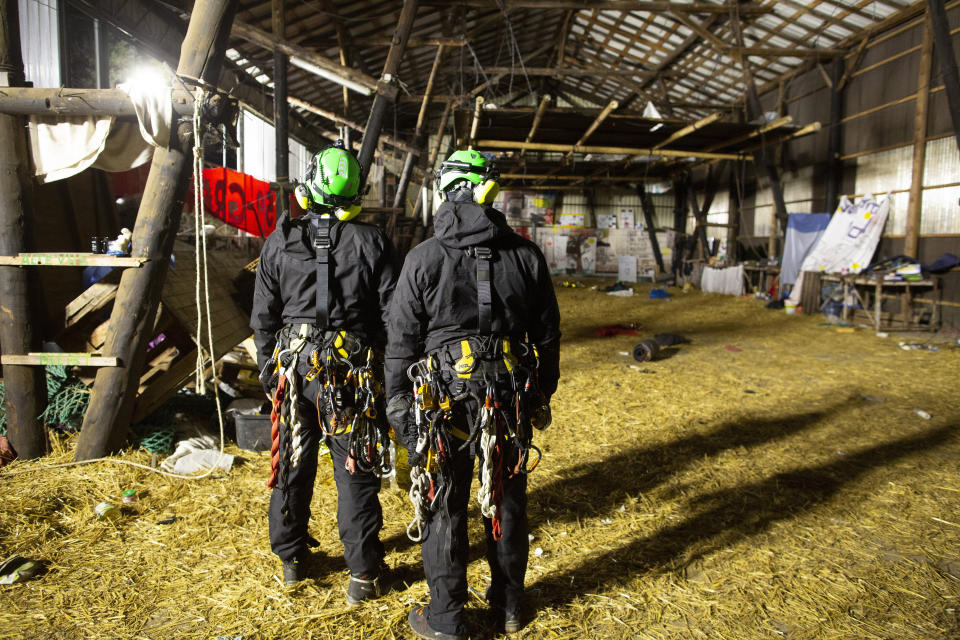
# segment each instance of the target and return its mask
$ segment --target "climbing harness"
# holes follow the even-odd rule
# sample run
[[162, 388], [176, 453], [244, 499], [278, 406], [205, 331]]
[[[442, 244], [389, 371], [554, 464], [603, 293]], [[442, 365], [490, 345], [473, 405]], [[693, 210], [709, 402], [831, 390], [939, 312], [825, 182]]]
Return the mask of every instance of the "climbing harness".
[[[415, 515], [407, 529], [407, 535], [413, 542], [423, 542], [424, 526], [433, 513], [446, 509], [446, 499], [452, 485], [453, 455], [469, 447], [473, 451], [479, 449], [482, 459], [477, 497], [483, 516], [491, 519], [494, 540], [501, 538], [500, 521], [505, 479], [532, 472], [543, 454], [532, 442], [532, 428], [546, 428], [549, 409], [538, 384], [539, 356], [535, 346], [490, 332], [493, 304], [491, 269], [495, 256], [489, 247], [472, 247], [466, 252], [477, 259], [478, 335], [443, 346], [410, 366], [406, 372], [414, 391], [414, 411], [417, 439], [416, 453], [422, 462], [412, 467], [410, 497]], [[467, 432], [455, 425], [454, 410], [470, 399], [477, 408]], [[530, 451], [537, 454], [531, 463]]]

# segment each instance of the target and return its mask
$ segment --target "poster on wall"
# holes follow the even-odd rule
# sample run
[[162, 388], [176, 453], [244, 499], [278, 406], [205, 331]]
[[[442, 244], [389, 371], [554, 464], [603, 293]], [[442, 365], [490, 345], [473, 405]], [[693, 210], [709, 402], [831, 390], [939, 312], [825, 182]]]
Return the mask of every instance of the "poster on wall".
[[634, 209], [621, 209], [619, 216], [619, 223], [618, 227], [621, 229], [631, 229], [635, 228]]
[[542, 249], [551, 274], [565, 274], [568, 265], [567, 250], [568, 239], [565, 235], [552, 234], [548, 235], [544, 234]]
[[[619, 269], [618, 256], [635, 256], [638, 261], [638, 273], [647, 273], [656, 268], [656, 262], [648, 234], [636, 229], [623, 229], [601, 230], [597, 229], [597, 263], [596, 268], [598, 273], [617, 273]], [[664, 268], [668, 271], [672, 268], [672, 253], [671, 248], [673, 244], [674, 232], [669, 230], [656, 233], [664, 264]]]
[[617, 227], [617, 214], [596, 214], [596, 225], [598, 229], [609, 229]]
[[584, 219], [584, 214], [559, 214], [559, 225], [566, 227], [573, 227], [580, 228], [584, 227], [585, 222]]
[[584, 238], [580, 248], [580, 256], [582, 271], [583, 275], [588, 276], [597, 274], [596, 273], [597, 238], [594, 236]]
[[622, 282], [637, 282], [637, 256], [618, 256], [618, 280]]

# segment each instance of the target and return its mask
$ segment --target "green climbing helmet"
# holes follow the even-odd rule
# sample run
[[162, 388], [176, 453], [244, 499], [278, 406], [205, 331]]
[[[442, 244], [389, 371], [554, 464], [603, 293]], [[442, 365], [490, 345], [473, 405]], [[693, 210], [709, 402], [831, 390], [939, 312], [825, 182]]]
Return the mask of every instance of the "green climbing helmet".
[[296, 196], [301, 207], [309, 211], [328, 212], [331, 208], [340, 220], [349, 220], [360, 213], [360, 198], [359, 193], [361, 173], [361, 167], [353, 152], [345, 148], [342, 140], [338, 140], [333, 145], [322, 150], [313, 158], [301, 185], [296, 188]]
[[475, 150], [457, 150], [446, 160], [441, 165], [441, 169], [437, 172], [436, 187], [437, 194], [444, 194], [456, 187], [458, 183], [465, 181], [472, 183], [475, 203], [484, 204], [489, 204], [493, 202], [499, 190], [498, 178], [499, 174], [494, 164], [482, 154]]

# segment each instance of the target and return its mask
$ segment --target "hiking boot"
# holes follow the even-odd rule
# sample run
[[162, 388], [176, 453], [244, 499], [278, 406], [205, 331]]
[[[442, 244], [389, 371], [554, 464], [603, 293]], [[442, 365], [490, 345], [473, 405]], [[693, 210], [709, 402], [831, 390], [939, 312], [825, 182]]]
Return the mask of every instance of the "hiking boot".
[[355, 606], [366, 600], [375, 599], [395, 589], [402, 583], [403, 573], [398, 570], [391, 570], [382, 564], [377, 575], [371, 577], [369, 574], [351, 575], [348, 583], [346, 600], [348, 605]]
[[430, 626], [424, 613], [425, 607], [413, 607], [408, 616], [408, 624], [417, 637], [429, 640], [466, 640], [467, 636], [460, 634], [449, 634], [434, 630]]
[[306, 577], [306, 565], [302, 558], [299, 557], [288, 560], [282, 562], [283, 579], [286, 586], [294, 586]]
[[521, 627], [521, 619], [519, 611], [505, 611], [503, 615], [503, 631], [507, 634], [517, 633]]

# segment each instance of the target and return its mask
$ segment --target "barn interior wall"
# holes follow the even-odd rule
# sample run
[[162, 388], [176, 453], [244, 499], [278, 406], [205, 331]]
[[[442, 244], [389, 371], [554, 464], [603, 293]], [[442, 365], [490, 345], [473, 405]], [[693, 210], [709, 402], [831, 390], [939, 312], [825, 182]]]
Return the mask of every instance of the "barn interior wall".
[[[912, 176], [913, 134], [923, 21], [922, 16], [888, 33], [875, 36], [843, 90], [841, 151], [842, 167], [840, 194], [856, 195], [894, 191], [892, 211], [876, 256], [882, 258], [903, 254], [906, 213]], [[796, 126], [820, 121], [821, 131], [782, 145], [778, 152], [782, 185], [789, 212], [824, 211], [831, 207], [825, 201], [830, 126], [830, 89], [824, 76], [830, 73], [830, 63], [823, 63], [823, 69], [815, 68], [786, 81], [781, 92], [779, 86], [761, 95], [762, 109], [792, 116]], [[919, 260], [929, 263], [945, 252], [956, 253], [957, 239], [960, 235], [960, 186], [952, 186], [960, 175], [960, 157], [953, 134], [938, 56], [934, 50], [928, 120]], [[738, 182], [742, 191], [741, 244], [763, 251], [769, 233], [772, 207], [769, 186], [750, 162]], [[960, 275], [953, 271], [944, 277], [943, 301], [960, 304]], [[960, 326], [960, 307], [943, 306], [944, 326]], [[947, 11], [951, 30], [960, 30], [960, 6]], [[953, 33], [954, 54], [960, 65], [960, 33]], [[725, 229], [711, 226], [707, 233], [712, 237], [723, 237]], [[697, 180], [698, 198], [703, 199], [703, 174]], [[710, 214], [721, 214], [720, 203], [716, 202]], [[844, 59], [848, 65], [853, 63], [853, 52]]]

